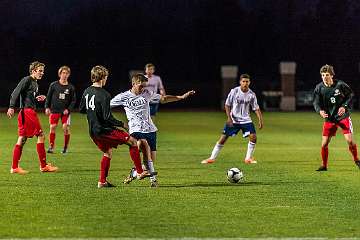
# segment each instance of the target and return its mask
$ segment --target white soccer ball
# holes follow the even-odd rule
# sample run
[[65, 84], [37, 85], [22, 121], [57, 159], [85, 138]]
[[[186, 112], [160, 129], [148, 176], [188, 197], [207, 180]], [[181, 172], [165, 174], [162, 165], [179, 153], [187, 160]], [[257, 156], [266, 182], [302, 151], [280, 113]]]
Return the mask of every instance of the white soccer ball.
[[230, 168], [227, 172], [227, 178], [230, 183], [237, 183], [242, 180], [244, 176], [243, 172], [239, 169], [234, 167], [235, 168]]

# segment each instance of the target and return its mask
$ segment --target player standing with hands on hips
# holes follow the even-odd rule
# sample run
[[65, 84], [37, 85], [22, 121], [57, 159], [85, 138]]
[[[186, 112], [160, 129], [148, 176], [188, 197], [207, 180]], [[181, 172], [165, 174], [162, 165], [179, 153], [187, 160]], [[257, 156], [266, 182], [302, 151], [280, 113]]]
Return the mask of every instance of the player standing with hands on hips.
[[353, 128], [350, 116], [350, 107], [349, 105], [353, 95], [351, 88], [344, 82], [340, 80], [334, 79], [334, 75], [335, 75], [333, 66], [329, 65], [325, 65], [321, 67], [320, 72], [322, 82], [317, 85], [314, 91], [314, 100], [313, 104], [316, 112], [325, 120], [323, 125], [321, 151], [322, 165], [315, 171], [327, 171], [328, 163], [328, 146], [332, 137], [336, 135], [337, 127], [341, 128], [348, 146], [349, 150], [353, 157], [354, 163], [360, 168], [360, 163], [357, 151], [357, 146], [353, 138]]

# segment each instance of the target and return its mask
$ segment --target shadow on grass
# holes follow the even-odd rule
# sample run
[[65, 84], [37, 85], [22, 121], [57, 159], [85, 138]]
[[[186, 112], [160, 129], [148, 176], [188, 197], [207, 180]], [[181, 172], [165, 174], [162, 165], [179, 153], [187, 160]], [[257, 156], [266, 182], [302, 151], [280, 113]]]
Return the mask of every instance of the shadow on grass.
[[159, 187], [164, 188], [174, 188], [201, 187], [242, 187], [253, 186], [257, 186], [274, 185], [270, 183], [258, 182], [244, 182], [238, 183], [218, 182], [200, 182], [202, 183], [198, 183], [180, 184], [167, 184], [159, 185]]

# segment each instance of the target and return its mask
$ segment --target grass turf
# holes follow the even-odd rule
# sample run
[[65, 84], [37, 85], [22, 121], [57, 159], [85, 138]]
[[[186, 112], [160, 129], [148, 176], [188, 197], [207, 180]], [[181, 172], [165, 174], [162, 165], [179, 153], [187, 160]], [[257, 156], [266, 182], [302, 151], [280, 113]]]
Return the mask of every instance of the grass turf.
[[[314, 113], [264, 113], [265, 125], [264, 130], [258, 130], [258, 142], [255, 154], [258, 165], [243, 165], [247, 142], [240, 135], [228, 141], [215, 164], [202, 166], [199, 161], [208, 157], [220, 134], [225, 118], [224, 112], [160, 112], [157, 117], [158, 135], [158, 158], [155, 165], [159, 174], [159, 189], [150, 189], [148, 180], [136, 181], [128, 185], [121, 184], [131, 165], [127, 147], [122, 145], [115, 151], [111, 164], [109, 180], [119, 187], [108, 189], [96, 189], [101, 153], [90, 140], [85, 117], [78, 114], [72, 114], [70, 152], [65, 155], [60, 154], [63, 138], [59, 127], [57, 136], [56, 153], [48, 156], [48, 160], [61, 168], [58, 173], [39, 173], [35, 139], [29, 139], [23, 151], [21, 166], [31, 172], [24, 176], [10, 174], [12, 149], [17, 137], [16, 118], [9, 121], [3, 113], [0, 118], [1, 133], [0, 138], [1, 153], [0, 158], [0, 209], [1, 213], [0, 228], [0, 238], [82, 238], [133, 237], [156, 238], [195, 237], [201, 238], [266, 237], [360, 237], [360, 172], [352, 161], [341, 132], [330, 144], [329, 172], [314, 172], [320, 163], [320, 148], [322, 120]], [[228, 184], [225, 175], [229, 167], [238, 167], [244, 171], [245, 181], [239, 184]], [[355, 113], [351, 116], [356, 130], [360, 115]], [[46, 117], [40, 113], [43, 128], [47, 131], [48, 125]], [[116, 113], [119, 118], [124, 119], [123, 113]]]

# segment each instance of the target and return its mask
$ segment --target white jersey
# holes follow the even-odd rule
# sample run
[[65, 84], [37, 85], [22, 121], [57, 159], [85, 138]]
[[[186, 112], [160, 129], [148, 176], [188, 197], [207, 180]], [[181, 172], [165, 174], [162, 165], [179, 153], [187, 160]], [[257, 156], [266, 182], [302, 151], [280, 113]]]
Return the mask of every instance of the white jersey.
[[[151, 92], [158, 93], [160, 89], [164, 89], [164, 87], [161, 79], [160, 76], [154, 75], [150, 76], [152, 77], [148, 77], [146, 76], [148, 80], [147, 86], [144, 88]], [[159, 100], [151, 100], [151, 103], [159, 103]]]
[[151, 119], [150, 114], [149, 102], [153, 100], [158, 101], [160, 100], [161, 95], [152, 92], [146, 89], [144, 89], [142, 93], [138, 95], [136, 95], [129, 90], [129, 91], [124, 92], [117, 95], [111, 100], [110, 105], [111, 107], [122, 106], [124, 107], [128, 121], [129, 129], [130, 134], [134, 132], [138, 132], [145, 133], [155, 132], [158, 130]]
[[240, 88], [241, 87], [237, 87], [232, 89], [228, 95], [226, 100], [225, 105], [229, 106], [231, 110], [230, 114], [233, 121], [233, 123], [242, 124], [248, 123], [252, 122], [250, 115], [250, 108], [254, 111], [258, 109], [259, 109], [256, 96], [254, 92], [250, 89], [246, 92], [242, 92]]

